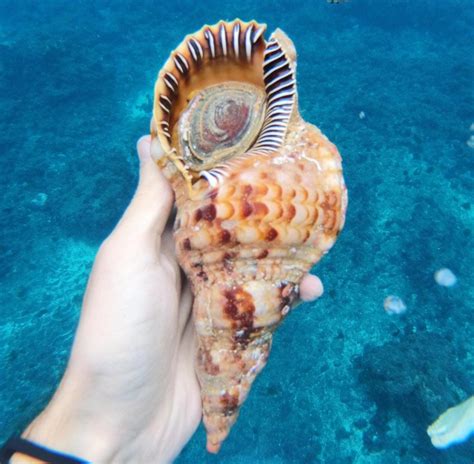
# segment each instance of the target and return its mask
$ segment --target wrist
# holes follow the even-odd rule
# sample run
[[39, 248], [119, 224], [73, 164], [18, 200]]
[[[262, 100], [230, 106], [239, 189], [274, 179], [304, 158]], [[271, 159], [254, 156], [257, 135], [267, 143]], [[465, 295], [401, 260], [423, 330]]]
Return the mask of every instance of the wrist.
[[[22, 437], [44, 447], [49, 448], [58, 452], [71, 455], [92, 462], [109, 462], [117, 450], [115, 441], [107, 429], [106, 417], [98, 417], [97, 412], [100, 408], [95, 408], [92, 402], [88, 401], [87, 390], [82, 382], [72, 381], [67, 372], [49, 404], [22, 433]], [[16, 453], [12, 459], [12, 463], [36, 463], [41, 461]]]

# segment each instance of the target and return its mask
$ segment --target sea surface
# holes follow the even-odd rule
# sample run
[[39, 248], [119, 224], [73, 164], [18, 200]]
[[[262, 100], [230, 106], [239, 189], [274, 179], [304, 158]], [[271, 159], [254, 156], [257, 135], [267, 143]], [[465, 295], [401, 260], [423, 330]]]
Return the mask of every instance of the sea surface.
[[[474, 166], [474, 5], [472, 0], [354, 0], [333, 5], [324, 0], [290, 1], [105, 1], [0, 0], [0, 441], [21, 430], [49, 400], [65, 367], [79, 315], [86, 280], [98, 247], [117, 222], [133, 193], [137, 179], [136, 140], [149, 129], [154, 81], [158, 70], [183, 37], [206, 24], [237, 17], [267, 22], [269, 32], [280, 26], [294, 41], [298, 54], [299, 103], [303, 118], [319, 126], [341, 151], [350, 200], [345, 228], [334, 248], [313, 271], [324, 281], [326, 292], [319, 301], [296, 308], [277, 332], [268, 365], [256, 381], [238, 421], [218, 456], [207, 455], [202, 425], [178, 458], [177, 463], [473, 464], [474, 440], [443, 451], [433, 448], [425, 428], [446, 409], [474, 394], [473, 170]], [[386, 314], [383, 300], [390, 295], [400, 296], [407, 308], [405, 314]], [[446, 288], [435, 283], [434, 272], [446, 266], [457, 276], [457, 284]]]

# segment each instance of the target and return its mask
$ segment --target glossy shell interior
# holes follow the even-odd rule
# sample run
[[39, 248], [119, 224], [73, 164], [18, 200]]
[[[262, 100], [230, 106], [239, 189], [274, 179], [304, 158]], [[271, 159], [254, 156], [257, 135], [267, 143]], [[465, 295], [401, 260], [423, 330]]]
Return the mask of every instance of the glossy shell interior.
[[221, 162], [247, 151], [251, 147], [262, 127], [265, 113], [265, 94], [263, 89], [247, 83], [229, 81], [221, 84], [214, 85], [200, 91], [191, 101], [180, 117], [179, 122], [175, 127], [175, 135], [174, 139], [178, 141], [177, 151], [179, 156], [190, 169], [197, 172], [211, 169]]

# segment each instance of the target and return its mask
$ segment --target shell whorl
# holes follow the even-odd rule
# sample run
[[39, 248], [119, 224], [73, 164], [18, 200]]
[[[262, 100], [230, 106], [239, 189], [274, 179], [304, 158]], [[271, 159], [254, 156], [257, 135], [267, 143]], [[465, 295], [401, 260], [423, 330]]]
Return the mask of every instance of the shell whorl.
[[[294, 49], [291, 42], [282, 31], [277, 30], [266, 43], [262, 37], [267, 26], [252, 21], [247, 23], [237, 20], [230, 22], [220, 22], [212, 26], [205, 26], [195, 34], [188, 35], [172, 54], [159, 74], [155, 87], [155, 97], [152, 127], [152, 136], [158, 138], [166, 156], [155, 160], [162, 166], [171, 161], [191, 187], [196, 180], [204, 177], [212, 188], [226, 176], [227, 168], [243, 157], [274, 152], [283, 144], [289, 121], [296, 105], [295, 58]], [[206, 162], [193, 150], [180, 147], [180, 133], [177, 129], [180, 118], [199, 96], [212, 86], [228, 85], [231, 81], [253, 86], [256, 90], [260, 89], [264, 96], [264, 118], [253, 118], [252, 123], [257, 129], [250, 130], [244, 143], [236, 143], [232, 150], [214, 157], [214, 151], [206, 155]], [[249, 146], [248, 139], [252, 139]]]

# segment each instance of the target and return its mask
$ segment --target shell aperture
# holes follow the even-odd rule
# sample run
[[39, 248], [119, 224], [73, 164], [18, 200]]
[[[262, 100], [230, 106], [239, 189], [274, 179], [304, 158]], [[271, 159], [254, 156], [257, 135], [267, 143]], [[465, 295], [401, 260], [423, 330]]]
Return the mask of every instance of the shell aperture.
[[[253, 22], [245, 23], [239, 20], [229, 23], [221, 22], [213, 26], [206, 26], [195, 34], [187, 37], [171, 56], [159, 74], [155, 87], [154, 113], [152, 123], [152, 135], [158, 138], [164, 150], [173, 161], [177, 170], [187, 179], [189, 189], [198, 177], [202, 177], [208, 180], [219, 177], [215, 171], [208, 171], [207, 167], [221, 168], [220, 159], [228, 157], [219, 151], [211, 156], [206, 156], [208, 163], [191, 162], [201, 157], [190, 157], [191, 150], [179, 150], [179, 138], [183, 135], [186, 140], [188, 131], [181, 123], [180, 131], [181, 136], [176, 136], [176, 127], [184, 111], [193, 111], [189, 103], [200, 92], [207, 93], [200, 98], [205, 101], [213, 98], [210, 88], [214, 85], [225, 85], [230, 92], [230, 81], [239, 82], [241, 93], [246, 83], [252, 85], [256, 101], [260, 100], [263, 91], [265, 95], [265, 111], [263, 120], [248, 117], [249, 133], [259, 135], [253, 146], [249, 147], [247, 153], [269, 153], [281, 146], [295, 104], [296, 96], [295, 66], [291, 59], [295, 54], [292, 43], [281, 30], [276, 30], [268, 44], [262, 39], [266, 26]], [[246, 150], [242, 150], [246, 144], [241, 144], [232, 153], [246, 154]], [[156, 160], [163, 167], [163, 160]], [[248, 95], [252, 92], [249, 85]], [[208, 117], [206, 125], [211, 121]]]
[[[270, 351], [274, 331], [298, 302], [300, 280], [332, 247], [343, 227], [347, 203], [347, 194], [342, 173], [341, 159], [336, 147], [314, 126], [304, 121], [298, 113], [296, 83], [296, 52], [290, 39], [280, 30], [276, 30], [267, 42], [263, 36], [265, 25], [237, 20], [205, 27], [186, 38], [171, 55], [160, 72], [156, 83], [152, 128], [152, 155], [170, 182], [175, 193], [177, 212], [174, 235], [178, 260], [191, 283], [194, 296], [193, 315], [197, 338], [196, 371], [200, 384], [208, 451], [217, 452], [233, 425], [256, 377], [266, 364]], [[158, 142], [163, 150], [154, 150]]]

